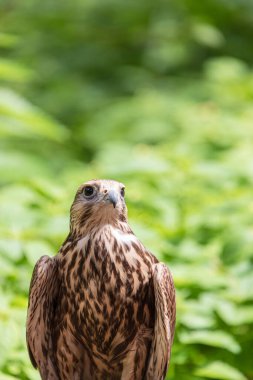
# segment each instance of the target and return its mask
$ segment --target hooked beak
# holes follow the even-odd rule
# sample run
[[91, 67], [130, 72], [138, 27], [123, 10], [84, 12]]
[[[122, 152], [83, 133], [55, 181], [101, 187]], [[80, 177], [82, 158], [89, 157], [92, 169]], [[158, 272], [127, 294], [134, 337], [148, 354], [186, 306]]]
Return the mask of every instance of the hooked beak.
[[114, 190], [110, 190], [107, 195], [106, 200], [111, 203], [112, 203], [113, 207], [115, 208], [117, 204], [118, 200], [118, 195], [116, 191]]

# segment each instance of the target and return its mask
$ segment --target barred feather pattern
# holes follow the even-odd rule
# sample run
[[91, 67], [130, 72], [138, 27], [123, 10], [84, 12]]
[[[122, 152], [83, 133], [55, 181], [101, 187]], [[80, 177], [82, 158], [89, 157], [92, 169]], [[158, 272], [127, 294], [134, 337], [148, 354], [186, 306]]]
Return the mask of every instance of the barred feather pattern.
[[52, 346], [52, 322], [54, 318], [54, 303], [56, 298], [58, 286], [58, 268], [56, 260], [52, 260], [47, 256], [43, 256], [38, 261], [34, 269], [30, 287], [29, 298], [27, 321], [27, 328], [26, 333], [29, 353], [31, 361], [35, 368], [38, 367], [42, 378], [50, 380], [58, 379]]
[[[42, 257], [35, 267], [30, 289], [27, 323], [27, 344], [33, 366], [38, 367], [42, 380], [148, 380], [165, 378], [175, 329], [175, 292], [172, 276], [165, 265], [160, 263], [142, 244], [133, 233], [127, 222], [126, 206], [122, 194], [123, 185], [115, 181], [103, 180], [94, 180], [82, 185], [78, 190], [71, 209], [71, 222], [70, 233], [59, 252], [54, 258]], [[92, 187], [96, 195], [86, 199], [83, 192], [87, 186]]]

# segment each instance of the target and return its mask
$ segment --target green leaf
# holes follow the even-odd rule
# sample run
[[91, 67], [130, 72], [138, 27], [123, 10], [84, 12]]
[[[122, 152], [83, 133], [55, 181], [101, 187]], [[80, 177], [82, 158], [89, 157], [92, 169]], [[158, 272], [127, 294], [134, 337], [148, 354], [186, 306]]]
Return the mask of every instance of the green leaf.
[[31, 264], [31, 265], [35, 265], [36, 262], [41, 256], [46, 255], [51, 256], [53, 251], [51, 246], [45, 242], [43, 241], [31, 241], [24, 244], [24, 248], [25, 254]]
[[201, 331], [196, 331], [190, 332], [192, 331], [181, 333], [179, 336], [180, 341], [184, 344], [203, 344], [209, 346], [217, 347], [225, 349], [230, 351], [236, 354], [240, 352], [241, 350], [240, 346], [237, 342], [232, 336], [227, 333], [223, 331], [199, 330]]
[[225, 41], [224, 37], [220, 31], [212, 25], [208, 24], [201, 23], [196, 23], [193, 28], [193, 34], [197, 42], [204, 45], [215, 48], [215, 47], [219, 47], [223, 45]]
[[0, 88], [0, 116], [1, 114], [0, 123], [1, 128], [0, 130], [0, 134], [4, 136], [17, 136], [21, 137], [25, 135], [27, 137], [42, 137], [60, 142], [65, 140], [68, 135], [68, 131], [65, 127], [54, 120], [38, 108], [34, 106], [24, 98], [8, 88]]
[[229, 325], [236, 326], [240, 326], [244, 324], [251, 323], [253, 323], [253, 307], [251, 306], [235, 306], [235, 305], [224, 300], [217, 304], [216, 308], [219, 315], [222, 320]]
[[4, 373], [1, 371], [0, 372], [0, 379], [3, 380], [16, 380], [18, 379], [14, 376], [9, 375]]
[[185, 313], [187, 314], [181, 316], [180, 321], [181, 323], [191, 329], [198, 329], [209, 328], [214, 326], [214, 320], [212, 316], [210, 315], [203, 315], [192, 313]]
[[0, 46], [3, 47], [9, 47], [14, 46], [17, 42], [19, 37], [13, 34], [5, 33], [0, 33]]
[[49, 168], [46, 167], [40, 157], [30, 155], [25, 152], [21, 152], [8, 150], [8, 152], [3, 152], [5, 151], [0, 152], [0, 182], [18, 181], [31, 178], [31, 176], [35, 176], [39, 172], [41, 177], [45, 176], [49, 176]]
[[2, 59], [4, 58], [0, 59], [0, 80], [4, 80], [20, 82], [25, 82], [31, 78], [32, 74], [30, 70], [15, 62], [8, 59]]
[[22, 245], [20, 241], [11, 239], [1, 239], [0, 242], [0, 253], [6, 256], [6, 258], [8, 258], [14, 261], [15, 261], [19, 260], [22, 256]]
[[234, 380], [247, 380], [247, 379], [240, 371], [226, 363], [220, 361], [216, 361], [202, 368], [195, 371], [196, 376], [201, 376], [213, 379]]

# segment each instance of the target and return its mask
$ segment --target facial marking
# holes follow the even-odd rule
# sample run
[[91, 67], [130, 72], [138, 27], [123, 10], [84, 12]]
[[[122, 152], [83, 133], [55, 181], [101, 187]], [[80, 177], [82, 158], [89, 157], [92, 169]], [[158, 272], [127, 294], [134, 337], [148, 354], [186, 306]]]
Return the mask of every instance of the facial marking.
[[71, 208], [71, 227], [77, 231], [84, 230], [89, 226], [89, 229], [106, 224], [116, 225], [118, 223], [123, 223], [127, 221], [127, 209], [125, 203], [124, 196], [125, 188], [124, 184], [111, 180], [91, 180], [81, 185], [78, 190]]

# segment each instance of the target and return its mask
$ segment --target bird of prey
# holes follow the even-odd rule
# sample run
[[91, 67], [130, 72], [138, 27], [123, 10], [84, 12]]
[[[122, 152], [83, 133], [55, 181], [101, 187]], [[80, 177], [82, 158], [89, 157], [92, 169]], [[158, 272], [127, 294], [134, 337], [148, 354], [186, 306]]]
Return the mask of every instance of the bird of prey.
[[125, 189], [123, 184], [112, 180], [92, 180], [80, 186], [77, 192], [70, 211], [70, 233], [55, 257], [42, 256], [36, 264], [31, 281], [27, 319], [27, 342], [30, 358], [34, 367], [38, 369], [43, 380], [159, 380], [165, 379], [174, 336], [176, 307], [175, 302], [175, 290], [171, 273], [165, 265], [161, 263], [143, 245], [134, 234], [128, 224], [126, 207], [124, 197]]

